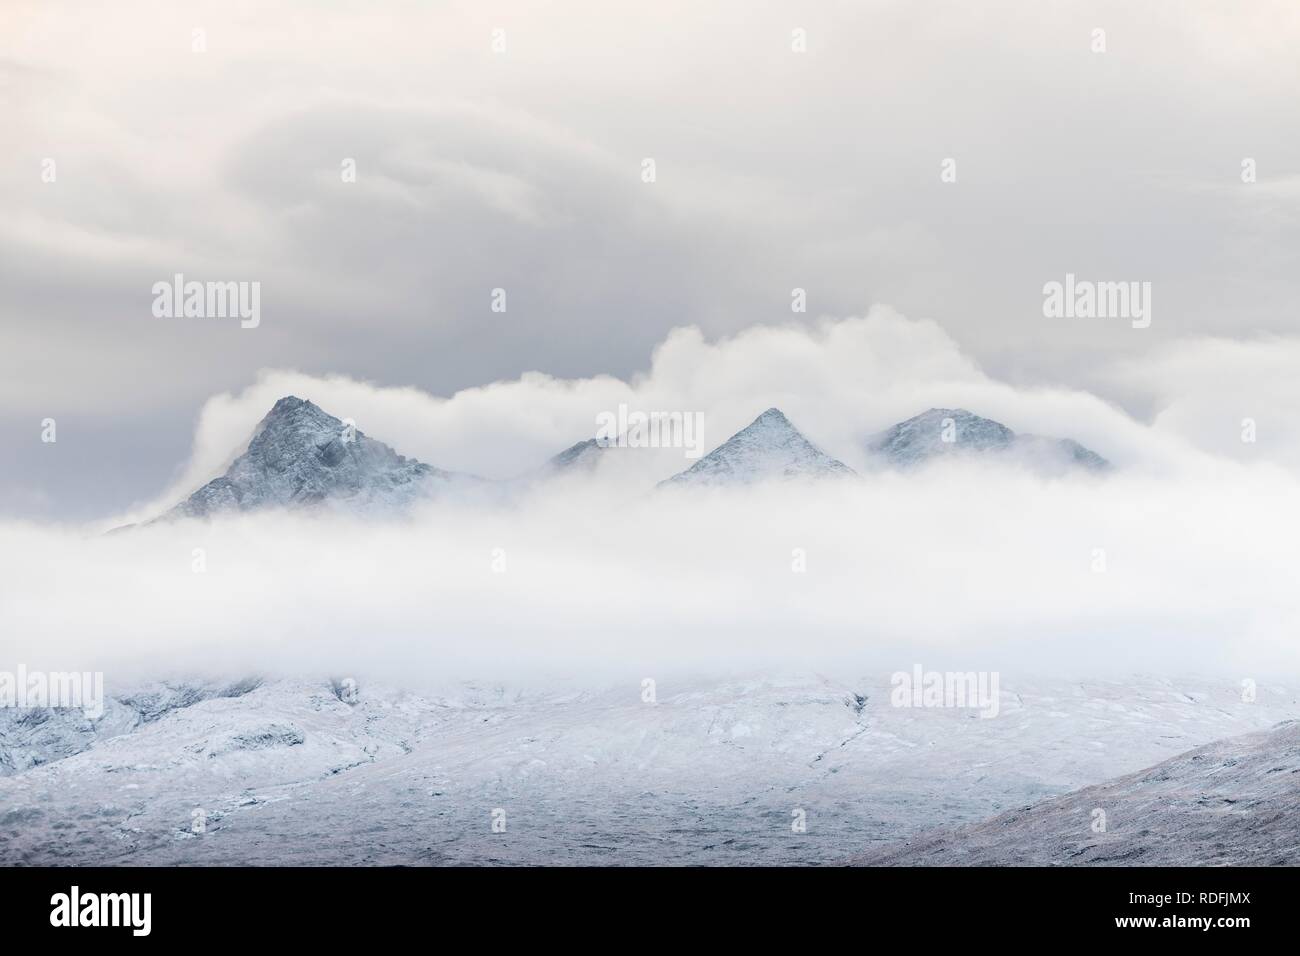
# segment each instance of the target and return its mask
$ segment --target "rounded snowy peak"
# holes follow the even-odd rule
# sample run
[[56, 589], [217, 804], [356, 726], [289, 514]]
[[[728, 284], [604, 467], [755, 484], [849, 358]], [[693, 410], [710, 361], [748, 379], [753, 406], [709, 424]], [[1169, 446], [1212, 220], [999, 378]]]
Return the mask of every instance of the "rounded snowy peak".
[[1027, 434], [1019, 434], [1002, 424], [960, 408], [931, 408], [868, 439], [866, 445], [868, 453], [889, 465], [902, 468], [916, 467], [947, 456], [1012, 456], [1039, 471], [1047, 473], [1059, 473], [1078, 468], [1100, 471], [1110, 467], [1106, 460], [1073, 440], [1048, 438]]

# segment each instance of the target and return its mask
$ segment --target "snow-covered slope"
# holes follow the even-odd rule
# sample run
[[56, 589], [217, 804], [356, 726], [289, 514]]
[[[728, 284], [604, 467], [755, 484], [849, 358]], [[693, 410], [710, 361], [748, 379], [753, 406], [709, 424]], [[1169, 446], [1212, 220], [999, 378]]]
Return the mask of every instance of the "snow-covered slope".
[[1060, 797], [1010, 811], [983, 822], [953, 830], [924, 835], [904, 844], [861, 856], [856, 862], [871, 865], [1177, 865], [1300, 865], [1300, 722], [1291, 720], [1270, 731], [1229, 738], [1189, 751], [1148, 769]]
[[36, 708], [0, 708], [0, 776], [22, 771], [76, 754], [92, 746], [98, 741], [126, 734], [175, 710], [217, 697], [238, 697], [256, 688], [260, 681], [250, 679], [232, 683], [203, 681], [154, 683], [120, 696], [105, 698], [103, 714], [94, 720], [88, 719], [80, 709]]
[[913, 468], [947, 456], [990, 457], [1018, 461], [1046, 473], [1060, 473], [1076, 469], [1099, 471], [1109, 468], [1109, 462], [1071, 439], [1056, 439], [1017, 433], [998, 422], [978, 416], [964, 409], [932, 408], [868, 439], [867, 451], [873, 458], [890, 467]]
[[290, 396], [281, 398], [259, 424], [244, 453], [233, 462], [226, 473], [203, 486], [166, 514], [165, 518], [208, 517], [218, 513], [248, 511], [271, 507], [342, 506], [359, 510], [397, 509], [452, 483], [473, 483], [473, 477], [444, 471], [403, 456], [305, 400]]
[[660, 487], [745, 484], [771, 479], [820, 478], [854, 475], [853, 471], [841, 462], [827, 455], [806, 439], [777, 408], [769, 408], [747, 426], [689, 468], [660, 483]]
[[[361, 681], [353, 697], [328, 681], [278, 680], [173, 707], [124, 729], [116, 723], [72, 754], [0, 778], [0, 859], [13, 863], [263, 864], [386, 863], [811, 863], [841, 860], [850, 847], [890, 843], [936, 827], [970, 823], [1138, 769], [1218, 738], [1261, 729], [1297, 714], [1296, 695], [1287, 687], [1260, 687], [1258, 701], [1244, 704], [1234, 681], [1137, 679], [1123, 684], [1003, 680], [1000, 714], [984, 720], [965, 710], [892, 708], [886, 675], [858, 678], [799, 675], [731, 680], [658, 680], [656, 703], [644, 703], [639, 673], [614, 686], [556, 684], [528, 689], [458, 684], [414, 694]], [[506, 832], [491, 829], [495, 810], [505, 812]], [[203, 811], [205, 833], [191, 831], [195, 810]]]

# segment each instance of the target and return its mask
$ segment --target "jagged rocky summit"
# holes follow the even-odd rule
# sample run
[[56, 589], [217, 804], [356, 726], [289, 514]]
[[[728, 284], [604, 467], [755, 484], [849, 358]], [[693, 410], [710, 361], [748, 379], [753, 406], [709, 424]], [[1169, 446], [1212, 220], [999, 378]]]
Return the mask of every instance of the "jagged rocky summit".
[[306, 400], [291, 396], [279, 399], [254, 432], [245, 452], [236, 458], [224, 474], [204, 485], [166, 514], [166, 518], [209, 517], [218, 513], [245, 512], [274, 507], [301, 507], [339, 503], [359, 508], [400, 508], [451, 483], [476, 480], [469, 476], [445, 471], [404, 456]]

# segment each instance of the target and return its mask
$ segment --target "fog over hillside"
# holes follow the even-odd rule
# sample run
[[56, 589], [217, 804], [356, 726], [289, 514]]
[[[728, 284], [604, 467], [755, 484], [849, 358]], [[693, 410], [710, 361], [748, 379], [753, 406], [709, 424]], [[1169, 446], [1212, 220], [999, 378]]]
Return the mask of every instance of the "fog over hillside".
[[[394, 926], [450, 895], [406, 865], [701, 864], [1300, 864], [1300, 820], [1292, 794], [1300, 704], [1300, 125], [1295, 123], [1300, 7], [1294, 0], [1044, 3], [1021, 0], [659, 0], [655, 4], [513, 0], [3, 0], [0, 4], [0, 762], [0, 884], [7, 864], [202, 867], [202, 886], [167, 870], [157, 885], [160, 935], [186, 915], [270, 906], [283, 928], [357, 934], [321, 912]], [[963, 902], [1007, 941], [1030, 914], [1054, 920], [1031, 944], [1080, 930], [1112, 903], [1038, 878], [909, 883], [897, 870], [839, 882], [899, 923], [958, 925]], [[54, 868], [0, 889], [25, 918], [77, 927], [73, 875]], [[279, 882], [223, 868], [294, 863], [340, 869]], [[344, 867], [394, 864], [359, 891]], [[787, 897], [843, 906], [796, 886]]]

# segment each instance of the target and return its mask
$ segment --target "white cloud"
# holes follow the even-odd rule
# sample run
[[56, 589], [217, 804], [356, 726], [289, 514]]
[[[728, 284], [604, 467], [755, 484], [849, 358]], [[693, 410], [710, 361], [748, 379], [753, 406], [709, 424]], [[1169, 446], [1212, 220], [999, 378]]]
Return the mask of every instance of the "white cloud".
[[[1203, 337], [1177, 342], [1145, 359], [1119, 361], [1104, 374], [1107, 385], [1144, 396], [1157, 410], [1151, 430], [1161, 436], [1174, 436], [1210, 453], [1244, 462], [1272, 462], [1300, 473], [1300, 422], [1295, 411], [1300, 407], [1300, 338], [1265, 336], [1242, 341]], [[1254, 441], [1243, 441], [1247, 419], [1254, 423]]]
[[[183, 522], [88, 538], [36, 524], [5, 524], [0, 569], [8, 597], [0, 608], [6, 655], [34, 667], [104, 668], [115, 680], [199, 670], [331, 673], [418, 681], [600, 671], [640, 677], [655, 671], [851, 665], [892, 671], [919, 659], [943, 667], [1084, 673], [1200, 671], [1258, 679], [1296, 670], [1300, 602], [1292, 581], [1300, 497], [1292, 433], [1260, 462], [1221, 455], [1213, 409], [1194, 387], [1210, 377], [1249, 406], [1291, 407], [1295, 342], [1284, 340], [1180, 346], [1149, 366], [1114, 369], [1115, 379], [1132, 388], [1134, 376], [1164, 403], [1153, 425], [1143, 425], [1086, 392], [1014, 388], [981, 372], [939, 327], [878, 308], [861, 317], [800, 326], [758, 327], [712, 342], [693, 328], [671, 333], [639, 377], [565, 380], [535, 373], [438, 398], [414, 388], [384, 388], [350, 379], [270, 370], [248, 389], [206, 403], [179, 496], [221, 467], [278, 397], [291, 392], [358, 422], [363, 431], [441, 467], [514, 475], [595, 430], [595, 414], [623, 402], [649, 409], [704, 411], [710, 448], [774, 403], [830, 452], [853, 464], [861, 438], [931, 405], [960, 405], [1028, 432], [1078, 438], [1120, 465], [1111, 476], [1045, 480], [1006, 466], [972, 463], [811, 487], [797, 484], [694, 494], [650, 493], [651, 482], [686, 464], [675, 450], [647, 458], [645, 468], [583, 475], [535, 488], [508, 506], [435, 500], [404, 521], [268, 513], [205, 523]], [[807, 574], [791, 571], [796, 547], [806, 554]], [[193, 549], [203, 548], [206, 572], [192, 572]], [[505, 555], [505, 573], [491, 569], [496, 548]]]
[[[556, 452], [595, 434], [597, 415], [626, 403], [631, 409], [703, 412], [705, 449], [714, 448], [768, 407], [778, 406], [814, 441], [853, 467], [862, 463], [862, 439], [930, 407], [964, 407], [1023, 432], [1074, 438], [1126, 468], [1168, 468], [1192, 451], [1184, 443], [1144, 427], [1091, 394], [1065, 389], [1017, 389], [984, 374], [936, 323], [909, 320], [882, 306], [864, 316], [803, 325], [759, 326], [711, 342], [696, 328], [675, 329], [654, 351], [648, 370], [626, 382], [611, 376], [566, 380], [535, 372], [438, 398], [415, 388], [380, 387], [343, 376], [318, 377], [286, 370], [264, 370], [253, 387], [212, 397], [201, 411], [191, 460], [165, 495], [117, 521], [153, 515], [222, 471], [278, 398], [291, 394], [310, 400], [337, 417], [354, 419], [361, 430], [406, 454], [446, 469], [505, 479], [530, 471]], [[686, 465], [681, 455], [651, 455], [642, 479], [647, 485]]]
[[[14, 148], [0, 153], [0, 440], [11, 452], [12, 512], [44, 488], [54, 514], [102, 513], [175, 460], [188, 420], [203, 397], [245, 387], [261, 368], [296, 368], [443, 393], [536, 368], [570, 379], [609, 371], [626, 378], [672, 327], [697, 326], [709, 339], [788, 319], [790, 288], [806, 288], [812, 313], [842, 315], [881, 301], [936, 320], [969, 357], [1002, 381], [1084, 388], [1117, 356], [1151, 356], [1176, 336], [1287, 331], [1296, 294], [1295, 128], [1275, 121], [1293, 105], [1293, 56], [1300, 20], [1287, 0], [1254, 4], [1249, 12], [1193, 1], [1177, 23], [1144, 5], [1107, 0], [1083, 10], [1021, 4], [829, 4], [793, 19], [788, 4], [725, 0], [704, 10], [680, 0], [638, 7], [579, 0], [561, 20], [530, 4], [254, 2], [76, 4], [65, 0], [9, 0], [0, 54], [0, 119]], [[219, 324], [157, 321], [149, 313], [151, 283], [175, 273], [263, 282], [265, 322], [244, 334]], [[1157, 309], [1150, 331], [1043, 319], [1040, 288], [1065, 273], [1154, 283]], [[157, 434], [133, 454], [50, 481], [45, 451], [24, 439], [52, 408], [110, 447], [151, 426]], [[509, 289], [511, 315], [489, 326], [488, 292]], [[1078, 421], [1081, 441], [1111, 438], [1101, 412]], [[466, 457], [482, 470], [517, 466], [503, 455]], [[1093, 55], [1087, 44], [1098, 23], [1108, 30], [1108, 53]], [[657, 159], [659, 180], [648, 186], [637, 175], [643, 156]], [[1074, 409], [1044, 396], [1045, 425]], [[789, 50], [793, 25], [808, 29], [808, 53]], [[1241, 158], [1258, 160], [1259, 182], [1239, 181]], [[939, 162], [956, 158], [958, 182], [939, 183]], [[358, 159], [358, 182], [339, 181], [342, 158]], [[43, 159], [58, 160], [58, 183], [40, 182]], [[491, 30], [507, 30], [508, 53], [491, 52]], [[207, 52], [191, 52], [194, 27], [207, 30]]]
[[[103, 671], [116, 687], [141, 677], [200, 672], [345, 675], [419, 682], [556, 675], [695, 673], [773, 666], [805, 671], [844, 665], [887, 673], [921, 659], [930, 666], [1081, 675], [1149, 671], [1267, 678], [1296, 672], [1300, 601], [1293, 583], [1294, 540], [1278, 531], [1300, 521], [1297, 479], [1279, 470], [1230, 465], [1219, 475], [1176, 480], [1131, 472], [1101, 479], [1043, 481], [1011, 469], [959, 465], [916, 475], [884, 474], [827, 486], [780, 485], [702, 494], [643, 494], [596, 481], [557, 484], [508, 509], [439, 502], [403, 521], [382, 522], [271, 513], [210, 523], [182, 522], [90, 539], [35, 525], [4, 525], [0, 570], [8, 594], [0, 609], [4, 666]], [[795, 548], [806, 554], [806, 574], [792, 571]], [[195, 548], [203, 549], [205, 572], [193, 572]]]
[[[290, 394], [307, 399], [403, 453], [442, 468], [502, 479], [528, 473], [556, 452], [595, 434], [597, 415], [626, 403], [631, 409], [703, 412], [705, 448], [714, 448], [768, 407], [779, 406], [813, 441], [854, 468], [863, 464], [863, 439], [930, 407], [962, 407], [1026, 433], [1074, 438], [1122, 468], [1170, 477], [1212, 473], [1218, 457], [1273, 463], [1300, 471], [1300, 428], [1286, 413], [1300, 397], [1294, 376], [1300, 342], [1280, 338], [1247, 342], [1205, 339], [1160, 350], [1151, 359], [1117, 364], [1105, 373], [1110, 386], [1155, 402], [1158, 414], [1150, 427], [1088, 392], [1062, 388], [1018, 388], [986, 375], [935, 322], [909, 320], [885, 307], [875, 307], [864, 316], [799, 325], [759, 326], [711, 342], [696, 328], [677, 328], [654, 350], [648, 370], [626, 381], [610, 376], [566, 380], [536, 372], [438, 397], [413, 387], [384, 387], [342, 376], [318, 377], [288, 370], [265, 370], [252, 387], [211, 397], [200, 414], [191, 459], [164, 495], [108, 522], [112, 524], [153, 516], [224, 470], [277, 399]], [[647, 486], [688, 464], [677, 454], [648, 455], [641, 481]], [[1242, 418], [1256, 418], [1260, 436], [1256, 445], [1241, 444]]]

